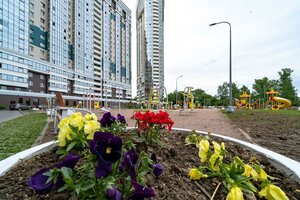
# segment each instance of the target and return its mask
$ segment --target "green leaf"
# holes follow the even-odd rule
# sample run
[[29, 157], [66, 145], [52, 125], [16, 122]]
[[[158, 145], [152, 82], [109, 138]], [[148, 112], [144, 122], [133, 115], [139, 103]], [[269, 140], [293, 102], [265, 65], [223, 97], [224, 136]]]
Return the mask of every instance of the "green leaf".
[[67, 151], [63, 148], [59, 148], [56, 152], [56, 154], [61, 155], [65, 154], [66, 152]]
[[95, 182], [94, 181], [89, 179], [89, 180], [86, 181], [81, 184], [81, 189], [84, 191], [90, 190], [89, 189], [94, 187], [95, 186]]
[[68, 179], [72, 178], [73, 172], [73, 170], [71, 168], [63, 167], [61, 169], [62, 174], [64, 178]]
[[63, 186], [57, 190], [59, 191], [57, 192], [62, 192], [68, 188], [68, 187], [69, 186], [65, 185]]
[[77, 141], [74, 141], [70, 144], [69, 144], [66, 150], [68, 152], [73, 149], [73, 148], [77, 143]]

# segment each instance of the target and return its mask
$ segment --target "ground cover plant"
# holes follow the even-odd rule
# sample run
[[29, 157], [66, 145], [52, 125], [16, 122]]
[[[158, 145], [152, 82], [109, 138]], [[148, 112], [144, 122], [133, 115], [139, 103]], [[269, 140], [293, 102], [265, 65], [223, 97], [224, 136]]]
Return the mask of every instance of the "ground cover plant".
[[43, 113], [31, 113], [24, 116], [4, 122], [0, 123], [0, 160], [4, 159], [14, 154], [31, 147], [38, 137], [46, 124], [47, 116]]
[[300, 162], [300, 110], [280, 110], [276, 111], [270, 110], [252, 110], [240, 109], [233, 113], [225, 113], [237, 127], [241, 128], [245, 132], [250, 136], [253, 142], [261, 146], [291, 158], [299, 162]]

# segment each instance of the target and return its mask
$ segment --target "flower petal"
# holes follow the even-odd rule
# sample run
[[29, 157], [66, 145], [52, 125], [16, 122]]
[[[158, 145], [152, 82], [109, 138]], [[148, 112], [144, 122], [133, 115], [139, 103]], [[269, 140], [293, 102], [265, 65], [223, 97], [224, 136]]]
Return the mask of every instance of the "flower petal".
[[31, 177], [29, 181], [29, 186], [35, 190], [37, 194], [45, 194], [51, 191], [51, 190], [54, 186], [53, 180], [52, 182], [51, 180], [48, 184], [47, 181], [49, 177], [44, 175], [43, 174], [47, 172], [50, 172], [50, 169], [46, 168], [43, 168], [32, 176]]

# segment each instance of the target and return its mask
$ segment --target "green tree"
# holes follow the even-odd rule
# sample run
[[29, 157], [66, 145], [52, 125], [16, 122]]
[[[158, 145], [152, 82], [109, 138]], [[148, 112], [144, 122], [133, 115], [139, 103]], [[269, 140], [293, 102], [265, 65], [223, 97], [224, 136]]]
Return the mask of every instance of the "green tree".
[[[229, 99], [228, 101], [229, 97], [229, 83], [225, 82], [222, 85], [218, 86], [218, 90], [217, 91], [219, 100], [223, 103], [224, 106], [228, 105]], [[234, 101], [235, 97], [237, 99], [239, 98], [240, 92], [240, 91], [237, 86], [236, 83], [232, 83], [232, 96]]]
[[240, 93], [247, 92], [245, 93], [250, 94], [250, 90], [247, 86], [243, 85], [239, 90], [240, 90]]
[[297, 91], [293, 85], [291, 75], [293, 71], [293, 70], [289, 68], [285, 68], [278, 72], [278, 73], [280, 77], [279, 80], [279, 92], [281, 96], [281, 97], [289, 99], [292, 103], [292, 105], [299, 105], [299, 99], [297, 96]]

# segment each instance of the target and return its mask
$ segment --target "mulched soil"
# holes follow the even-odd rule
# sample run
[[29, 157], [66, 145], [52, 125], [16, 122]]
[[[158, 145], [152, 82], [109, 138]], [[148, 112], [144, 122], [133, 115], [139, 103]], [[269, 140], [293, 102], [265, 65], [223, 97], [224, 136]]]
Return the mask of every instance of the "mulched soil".
[[[186, 133], [180, 132], [174, 132], [171, 134], [166, 134], [164, 138], [165, 144], [162, 148], [153, 150], [157, 155], [159, 161], [164, 166], [165, 170], [161, 177], [157, 179], [152, 175], [147, 175], [148, 184], [154, 187], [157, 195], [155, 199], [185, 200], [198, 199], [204, 200], [209, 198], [213, 193], [217, 185], [221, 181], [216, 178], [205, 179], [197, 181], [192, 181], [187, 178], [187, 173], [191, 168], [199, 165], [198, 151], [196, 147], [190, 146], [186, 146], [184, 143]], [[28, 181], [31, 175], [42, 168], [52, 166], [59, 161], [58, 156], [53, 152], [44, 154], [23, 162], [9, 172], [4, 176], [0, 178], [0, 199], [24, 199], [28, 200], [47, 199], [72, 199], [71, 194], [67, 193], [55, 193], [54, 191], [47, 195], [36, 195], [28, 186]], [[255, 157], [264, 165], [267, 172], [269, 174], [280, 179], [277, 183], [286, 193], [291, 200], [300, 199], [300, 193], [295, 190], [300, 188], [298, 183], [290, 180], [271, 165], [264, 156], [255, 154], [251, 151], [227, 142], [226, 145], [227, 150], [236, 154], [246, 160]], [[226, 199], [226, 189], [222, 184], [214, 198], [218, 200]], [[251, 199], [251, 197], [247, 197], [244, 199]], [[216, 140], [220, 142], [217, 138]]]
[[280, 114], [275, 111], [266, 112], [238, 110], [237, 112], [243, 113], [237, 118], [229, 115], [235, 125], [239, 127], [245, 131], [251, 138], [253, 142], [261, 146], [274, 151], [281, 154], [300, 162], [300, 117], [296, 115], [292, 115]]

